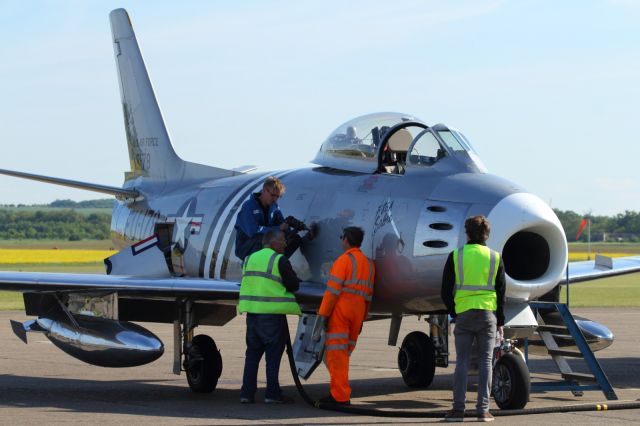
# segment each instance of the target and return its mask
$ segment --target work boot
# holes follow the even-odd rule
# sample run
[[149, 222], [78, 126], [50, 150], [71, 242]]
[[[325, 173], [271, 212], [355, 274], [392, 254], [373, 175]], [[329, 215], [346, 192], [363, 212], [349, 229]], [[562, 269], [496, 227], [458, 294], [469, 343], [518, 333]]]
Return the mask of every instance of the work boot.
[[450, 422], [464, 422], [464, 411], [454, 410], [450, 410], [445, 414], [444, 419], [445, 421]]
[[489, 412], [488, 411], [486, 412], [478, 412], [477, 415], [477, 420], [481, 422], [487, 422], [494, 421], [495, 419], [493, 415]]
[[329, 395], [319, 399], [318, 402], [320, 403], [324, 403], [340, 405], [350, 405], [350, 400], [344, 401], [336, 401], [330, 393]]

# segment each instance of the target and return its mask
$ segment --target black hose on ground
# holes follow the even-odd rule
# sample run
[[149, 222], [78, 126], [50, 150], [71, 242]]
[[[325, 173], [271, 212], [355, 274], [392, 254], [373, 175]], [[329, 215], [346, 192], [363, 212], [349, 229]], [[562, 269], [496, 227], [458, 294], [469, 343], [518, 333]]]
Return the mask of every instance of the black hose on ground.
[[[300, 381], [295, 363], [289, 332], [287, 327], [287, 334], [286, 349], [290, 368], [297, 390], [304, 401], [312, 407], [339, 412], [362, 415], [382, 417], [413, 418], [443, 418], [448, 411], [447, 410], [429, 411], [404, 411], [396, 410], [392, 411], [369, 408], [359, 407], [351, 405], [342, 405], [327, 403], [322, 403], [311, 398], [304, 389]], [[629, 409], [640, 409], [640, 402], [636, 402], [605, 404], [589, 404], [569, 405], [512, 410], [490, 410], [494, 416], [511, 416], [556, 413], [595, 411], [607, 411]], [[476, 417], [475, 412], [466, 412], [464, 417]]]

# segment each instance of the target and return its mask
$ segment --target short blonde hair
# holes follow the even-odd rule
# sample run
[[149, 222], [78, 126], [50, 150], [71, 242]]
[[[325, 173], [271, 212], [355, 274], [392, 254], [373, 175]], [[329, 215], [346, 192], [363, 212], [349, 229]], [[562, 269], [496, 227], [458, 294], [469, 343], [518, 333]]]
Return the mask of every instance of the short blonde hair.
[[263, 187], [264, 188], [275, 191], [281, 196], [284, 195], [285, 191], [285, 186], [282, 181], [278, 178], [273, 176], [268, 176], [265, 180]]

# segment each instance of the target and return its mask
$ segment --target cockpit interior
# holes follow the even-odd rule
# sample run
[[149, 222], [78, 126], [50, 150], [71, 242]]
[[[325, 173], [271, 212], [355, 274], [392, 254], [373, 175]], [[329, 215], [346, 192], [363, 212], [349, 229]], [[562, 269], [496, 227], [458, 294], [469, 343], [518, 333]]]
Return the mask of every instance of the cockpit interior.
[[359, 117], [343, 124], [333, 131], [324, 142], [315, 158], [312, 162], [321, 166], [342, 170], [365, 173], [375, 173], [391, 175], [403, 175], [409, 170], [423, 170], [434, 167], [445, 158], [455, 158], [460, 163], [476, 171], [486, 172], [486, 169], [464, 135], [460, 132], [441, 124], [429, 126], [414, 117], [399, 113], [376, 113]]

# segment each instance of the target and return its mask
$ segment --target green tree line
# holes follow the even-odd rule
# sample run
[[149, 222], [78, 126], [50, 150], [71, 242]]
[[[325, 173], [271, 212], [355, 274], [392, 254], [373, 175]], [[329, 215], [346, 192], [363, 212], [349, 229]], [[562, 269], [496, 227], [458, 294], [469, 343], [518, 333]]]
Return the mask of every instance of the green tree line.
[[[640, 241], [640, 212], [632, 211], [626, 211], [613, 216], [581, 215], [572, 211], [565, 211], [554, 209], [564, 229], [569, 242], [576, 241], [576, 236], [580, 225], [583, 219], [590, 220], [590, 225], [591, 241], [597, 241], [636, 242]], [[587, 242], [588, 237], [588, 229], [585, 228], [577, 241]]]
[[111, 215], [106, 213], [83, 214], [71, 209], [62, 209], [55, 211], [36, 211], [0, 210], [0, 239], [58, 239], [74, 241], [85, 239], [93, 239], [98, 240], [110, 238], [110, 229]]

